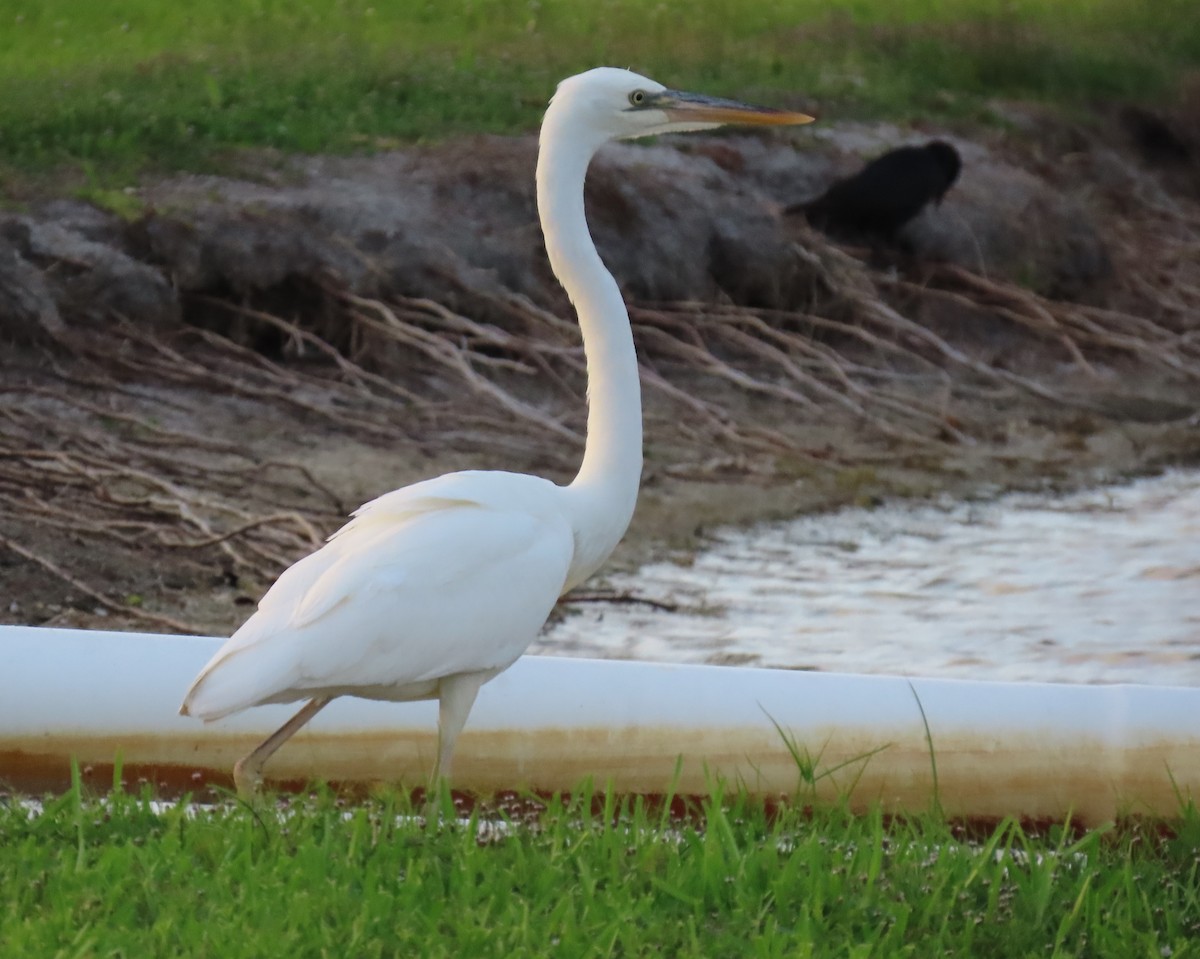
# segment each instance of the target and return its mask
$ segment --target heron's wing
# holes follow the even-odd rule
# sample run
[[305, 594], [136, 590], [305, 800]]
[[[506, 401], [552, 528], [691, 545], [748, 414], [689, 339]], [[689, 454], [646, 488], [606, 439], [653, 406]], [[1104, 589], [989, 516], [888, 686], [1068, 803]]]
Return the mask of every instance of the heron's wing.
[[504, 668], [521, 654], [542, 626], [562, 588], [575, 550], [567, 519], [535, 494], [532, 499], [541, 509], [511, 504], [529, 490], [506, 496], [492, 488], [489, 504], [448, 496], [382, 498], [363, 511], [322, 549], [288, 569], [263, 599], [258, 611], [222, 648], [198, 678], [184, 704], [190, 713], [210, 719], [257, 703], [295, 698], [320, 690], [400, 687], [462, 672]]
[[[351, 520], [329, 537], [330, 545], [302, 559], [286, 570], [259, 601], [259, 611], [276, 613], [291, 618], [295, 626], [315, 620], [341, 599], [329, 586], [339, 577], [327, 575], [332, 567], [358, 554], [377, 555], [380, 551], [368, 546], [383, 534], [393, 533], [423, 516], [459, 509], [493, 509], [501, 513], [516, 511], [537, 515], [548, 512], [551, 517], [557, 517], [556, 503], [558, 488], [542, 478], [498, 471], [462, 471], [441, 476], [386, 493], [356, 509]], [[419, 549], [414, 538], [408, 537], [409, 551]]]

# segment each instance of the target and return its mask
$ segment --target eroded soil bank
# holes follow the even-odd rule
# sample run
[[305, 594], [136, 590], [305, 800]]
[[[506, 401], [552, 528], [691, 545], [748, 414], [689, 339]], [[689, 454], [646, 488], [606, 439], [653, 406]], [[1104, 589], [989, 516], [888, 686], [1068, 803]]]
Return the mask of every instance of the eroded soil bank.
[[[585, 416], [583, 360], [572, 312], [545, 263], [533, 194], [534, 140], [484, 138], [361, 158], [245, 158], [242, 176], [180, 178], [143, 184], [109, 210], [66, 198], [24, 197], [0, 218], [0, 621], [226, 632], [243, 619], [270, 578], [337, 526], [346, 511], [384, 490], [452, 468], [528, 469], [566, 480], [579, 460]], [[845, 125], [769, 138], [713, 137], [609, 148], [595, 163], [586, 194], [595, 241], [628, 298], [642, 365], [647, 417], [645, 493], [617, 566], [696, 545], [706, 528], [900, 496], [987, 495], [1006, 488], [1081, 483], [1200, 459], [1200, 222], [1194, 144], [1180, 127], [1184, 156], [1156, 153], [1134, 127], [1114, 121], [1083, 130], [1016, 109], [1010, 134]], [[783, 211], [890, 145], [949, 138], [964, 157], [964, 175], [945, 201], [906, 228], [904, 249], [840, 247]]]

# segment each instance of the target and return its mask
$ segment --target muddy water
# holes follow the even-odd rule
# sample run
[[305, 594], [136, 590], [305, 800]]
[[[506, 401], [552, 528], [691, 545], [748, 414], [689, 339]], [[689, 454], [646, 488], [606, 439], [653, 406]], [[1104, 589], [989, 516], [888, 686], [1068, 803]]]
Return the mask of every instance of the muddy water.
[[583, 605], [547, 633], [534, 652], [684, 662], [742, 663], [767, 666], [984, 679], [1200, 685], [1200, 472], [1174, 473], [1069, 495], [1015, 494], [982, 503], [902, 504], [871, 510], [851, 509], [783, 524], [720, 533], [707, 551], [683, 563], [658, 563], [608, 581], [615, 590], [679, 606], [674, 613], [626, 603]]

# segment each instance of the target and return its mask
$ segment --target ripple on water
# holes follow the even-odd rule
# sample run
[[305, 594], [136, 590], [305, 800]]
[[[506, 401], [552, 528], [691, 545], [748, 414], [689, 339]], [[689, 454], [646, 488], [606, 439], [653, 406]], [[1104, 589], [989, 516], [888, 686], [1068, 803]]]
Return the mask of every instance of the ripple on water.
[[1173, 473], [1068, 495], [1012, 494], [987, 503], [896, 504], [873, 510], [851, 509], [748, 530], [726, 530], [689, 564], [659, 563], [608, 580], [613, 589], [679, 605], [677, 613], [635, 605], [600, 604], [580, 608], [547, 632], [533, 652], [680, 662], [718, 662], [850, 672], [889, 673], [983, 679], [1200, 685], [1200, 473]]

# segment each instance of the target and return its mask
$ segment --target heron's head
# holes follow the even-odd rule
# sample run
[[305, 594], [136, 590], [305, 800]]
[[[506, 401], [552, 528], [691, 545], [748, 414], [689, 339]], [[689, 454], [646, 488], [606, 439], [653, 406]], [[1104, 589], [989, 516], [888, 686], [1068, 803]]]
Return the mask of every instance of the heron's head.
[[547, 114], [547, 123], [562, 123], [570, 126], [578, 136], [589, 136], [599, 142], [671, 133], [714, 129], [727, 124], [760, 125], [794, 125], [812, 122], [813, 118], [805, 114], [748, 105], [735, 101], [672, 90], [650, 79], [626, 70], [602, 67], [573, 76], [560, 83]]

